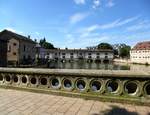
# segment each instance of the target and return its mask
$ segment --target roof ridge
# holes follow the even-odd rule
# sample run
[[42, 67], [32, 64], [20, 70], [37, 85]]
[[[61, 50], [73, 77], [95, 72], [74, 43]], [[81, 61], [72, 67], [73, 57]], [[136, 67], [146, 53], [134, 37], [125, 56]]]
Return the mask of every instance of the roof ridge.
[[35, 43], [33, 40], [25, 36], [19, 34], [6, 29], [2, 31], [1, 32], [1, 33], [6, 32], [7, 32], [12, 35], [18, 38], [18, 39], [25, 40]]

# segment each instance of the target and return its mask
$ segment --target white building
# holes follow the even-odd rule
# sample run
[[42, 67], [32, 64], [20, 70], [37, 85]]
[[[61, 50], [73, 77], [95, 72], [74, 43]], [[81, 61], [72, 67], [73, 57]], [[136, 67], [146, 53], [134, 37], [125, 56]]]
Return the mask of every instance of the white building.
[[146, 64], [150, 64], [150, 41], [146, 41], [148, 42], [142, 42], [138, 43], [131, 49], [130, 54], [130, 58], [132, 63], [137, 63]]
[[55, 59], [64, 60], [74, 60], [83, 59], [96, 61], [97, 60], [102, 62], [103, 61], [112, 61], [114, 57], [113, 50], [97, 50], [93, 49], [95, 50], [91, 49], [56, 49], [52, 50], [48, 49], [43, 49], [45, 50], [42, 49], [41, 53], [40, 51], [40, 56], [38, 57], [45, 57], [45, 59], [49, 59], [51, 60]]

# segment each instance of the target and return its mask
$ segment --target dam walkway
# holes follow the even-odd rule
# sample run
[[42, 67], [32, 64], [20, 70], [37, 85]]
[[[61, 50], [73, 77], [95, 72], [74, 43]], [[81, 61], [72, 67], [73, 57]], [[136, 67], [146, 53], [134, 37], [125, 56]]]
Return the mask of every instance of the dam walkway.
[[87, 100], [80, 98], [76, 98], [60, 96], [57, 96], [49, 94], [35, 93], [22, 91], [7, 89], [2, 89], [4, 88], [0, 89], [0, 115], [150, 115], [150, 107], [146, 106], [141, 106], [129, 104], [118, 103], [104, 102], [92, 100]]

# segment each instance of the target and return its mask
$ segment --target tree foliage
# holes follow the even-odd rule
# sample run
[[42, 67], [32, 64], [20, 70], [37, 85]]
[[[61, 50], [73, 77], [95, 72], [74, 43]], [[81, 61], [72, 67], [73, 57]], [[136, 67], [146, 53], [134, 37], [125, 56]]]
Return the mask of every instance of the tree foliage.
[[39, 44], [44, 48], [47, 49], [54, 49], [56, 48], [52, 45], [54, 44], [52, 44], [48, 42], [47, 42], [45, 38], [44, 38], [42, 39], [41, 39]]
[[125, 57], [129, 57], [130, 55], [130, 51], [131, 47], [127, 45], [121, 48], [120, 49], [120, 57], [125, 58]]
[[108, 49], [113, 50], [113, 47], [108, 43], [101, 43], [98, 45], [98, 49]]
[[118, 53], [119, 57], [123, 58], [127, 58], [126, 57], [128, 58], [130, 55], [130, 51], [131, 47], [129, 45], [123, 44], [114, 44], [113, 47], [114, 50], [118, 51]]

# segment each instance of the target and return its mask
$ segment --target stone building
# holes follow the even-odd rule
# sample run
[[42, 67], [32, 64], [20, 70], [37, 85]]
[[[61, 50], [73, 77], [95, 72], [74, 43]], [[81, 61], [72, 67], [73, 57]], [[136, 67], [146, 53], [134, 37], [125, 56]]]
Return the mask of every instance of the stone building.
[[7, 66], [7, 39], [1, 39], [0, 37], [0, 67], [4, 67]]
[[111, 62], [113, 60], [114, 56], [114, 55], [112, 50], [104, 50], [88, 49], [52, 49], [54, 50], [47, 49], [43, 50], [42, 48], [42, 52], [39, 54], [41, 54], [40, 57], [43, 58], [52, 60], [55, 59], [61, 60], [65, 60], [67, 61], [67, 60], [71, 61], [72, 60], [78, 60], [80, 59], [89, 60], [102, 62], [107, 61]]
[[137, 63], [146, 64], [150, 64], [150, 41], [145, 41], [147, 42], [140, 42], [138, 43], [131, 49], [130, 54], [130, 58], [132, 63]]
[[36, 43], [31, 39], [29, 38], [31, 37], [26, 37], [15, 33], [7, 30], [5, 30], [0, 33], [0, 38], [3, 39], [8, 39], [7, 52], [7, 60], [8, 64], [14, 64], [12, 65], [21, 64], [32, 64], [35, 58], [36, 49], [35, 48]]

